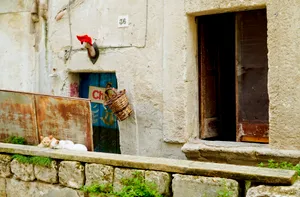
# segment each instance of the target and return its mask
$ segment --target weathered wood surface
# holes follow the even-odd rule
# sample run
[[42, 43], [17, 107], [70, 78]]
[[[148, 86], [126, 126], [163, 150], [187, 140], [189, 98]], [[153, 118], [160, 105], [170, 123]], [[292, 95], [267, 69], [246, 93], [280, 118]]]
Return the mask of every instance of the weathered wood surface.
[[290, 185], [294, 183], [298, 176], [296, 171], [285, 170], [264, 168], [246, 166], [242, 166], [227, 164], [223, 164], [191, 161], [149, 157], [133, 156], [91, 152], [79, 152], [63, 150], [56, 150], [41, 148], [34, 146], [29, 146], [9, 144], [0, 143], [0, 153], [21, 154], [27, 155], [51, 157], [51, 158], [56, 159], [75, 161], [104, 164], [119, 167], [154, 170], [167, 172], [203, 176], [227, 178], [239, 180], [247, 180], [267, 184], [271, 184]]
[[237, 121], [237, 141], [242, 141], [261, 142], [268, 143], [269, 119], [269, 108], [268, 83], [268, 60], [267, 53], [268, 55], [267, 42], [267, 24], [266, 9], [261, 10], [255, 10], [237, 13], [236, 18], [236, 48], [237, 54], [236, 67], [237, 81], [236, 88], [237, 114], [236, 113]]

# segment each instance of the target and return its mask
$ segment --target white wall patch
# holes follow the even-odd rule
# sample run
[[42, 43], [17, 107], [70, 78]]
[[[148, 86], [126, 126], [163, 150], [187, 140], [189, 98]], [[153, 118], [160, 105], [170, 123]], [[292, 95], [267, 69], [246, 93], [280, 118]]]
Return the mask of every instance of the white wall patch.
[[123, 15], [125, 16], [119, 16], [118, 19], [118, 26], [119, 28], [124, 27], [128, 27], [129, 26], [128, 15]]

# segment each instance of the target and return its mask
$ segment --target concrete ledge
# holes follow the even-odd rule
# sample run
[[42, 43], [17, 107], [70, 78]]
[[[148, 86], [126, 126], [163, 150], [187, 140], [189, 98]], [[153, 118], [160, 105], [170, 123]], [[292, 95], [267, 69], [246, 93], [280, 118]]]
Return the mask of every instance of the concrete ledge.
[[209, 141], [201, 140], [196, 140], [191, 142], [187, 143], [182, 147], [182, 151], [185, 153], [186, 157], [190, 160], [210, 162], [222, 163], [257, 166], [261, 162], [268, 162], [268, 160], [272, 159], [279, 162], [282, 161], [290, 162], [294, 164], [298, 164], [300, 157], [300, 151], [294, 150], [285, 150], [273, 149], [265, 144], [261, 144], [238, 142]]
[[124, 155], [90, 152], [85, 152], [61, 150], [57, 150], [42, 148], [34, 146], [17, 145], [11, 144], [0, 143], [0, 153], [6, 153], [49, 157], [55, 159], [74, 161], [103, 164], [118, 167], [152, 170], [191, 175], [192, 175], [227, 178], [239, 180], [248, 180], [261, 183], [272, 184], [290, 185], [294, 183], [297, 178], [297, 174], [295, 171], [263, 168], [246, 166], [239, 166], [227, 164], [223, 164], [191, 161], [160, 158], [147, 157]]

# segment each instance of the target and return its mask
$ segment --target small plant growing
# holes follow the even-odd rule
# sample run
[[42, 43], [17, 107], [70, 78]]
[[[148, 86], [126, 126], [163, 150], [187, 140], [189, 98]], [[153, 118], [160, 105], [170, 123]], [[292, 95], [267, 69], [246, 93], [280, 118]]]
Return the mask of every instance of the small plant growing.
[[260, 167], [275, 168], [282, 169], [293, 170], [297, 171], [299, 177], [300, 175], [300, 164], [293, 165], [292, 163], [287, 162], [283, 162], [279, 163], [274, 161], [275, 160], [268, 160], [268, 162], [269, 163], [265, 164], [262, 162], [257, 165]]
[[25, 138], [16, 136], [11, 136], [4, 140], [5, 143], [18, 144], [22, 144], [22, 145], [26, 144], [26, 142]]
[[162, 195], [158, 193], [157, 188], [157, 187], [154, 183], [146, 181], [140, 172], [136, 172], [132, 175], [135, 177], [128, 179], [123, 179], [122, 181], [123, 185], [125, 185], [120, 192], [117, 193], [116, 196], [125, 197], [133, 197], [137, 196], [144, 197], [162, 197]]
[[21, 155], [15, 154], [17, 155], [13, 155], [12, 158], [17, 160], [18, 162], [23, 163], [31, 164], [47, 167], [51, 167], [52, 161], [53, 161], [52, 159], [47, 157], [33, 156], [34, 157]]
[[157, 188], [157, 187], [154, 183], [146, 181], [140, 172], [137, 172], [133, 174], [133, 178], [125, 178], [121, 180], [121, 181], [124, 186], [120, 192], [114, 192], [113, 189], [112, 185], [104, 185], [94, 184], [90, 186], [85, 186], [81, 188], [81, 190], [88, 193], [92, 196], [96, 196], [98, 195], [102, 196], [127, 197], [162, 197], [162, 195], [158, 193]]
[[30, 158], [32, 164], [46, 167], [51, 167], [52, 161], [54, 161], [50, 158], [46, 157], [35, 156]]
[[16, 154], [18, 155], [14, 155], [13, 154], [12, 159], [16, 159], [19, 163], [31, 163], [30, 158], [26, 156], [22, 155], [20, 155]]
[[226, 184], [225, 180], [223, 178], [223, 188], [216, 193], [218, 193], [218, 197], [232, 197], [233, 195], [233, 191], [230, 190]]
[[102, 196], [106, 196], [113, 195], [113, 186], [111, 184], [107, 185], [102, 184], [102, 185], [97, 184], [93, 184], [89, 186], [84, 186], [80, 189], [83, 191], [90, 194], [91, 197], [98, 196], [96, 195], [101, 194]]
[[228, 190], [229, 189], [222, 189], [224, 190], [220, 190], [218, 193], [218, 197], [232, 197], [233, 196], [233, 192]]

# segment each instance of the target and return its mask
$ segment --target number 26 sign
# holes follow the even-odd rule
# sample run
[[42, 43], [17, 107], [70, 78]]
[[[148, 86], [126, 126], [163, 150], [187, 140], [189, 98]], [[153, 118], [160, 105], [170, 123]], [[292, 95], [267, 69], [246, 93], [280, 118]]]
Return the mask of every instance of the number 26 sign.
[[118, 19], [118, 27], [128, 27], [129, 23], [128, 19], [128, 15], [124, 16], [119, 16]]

